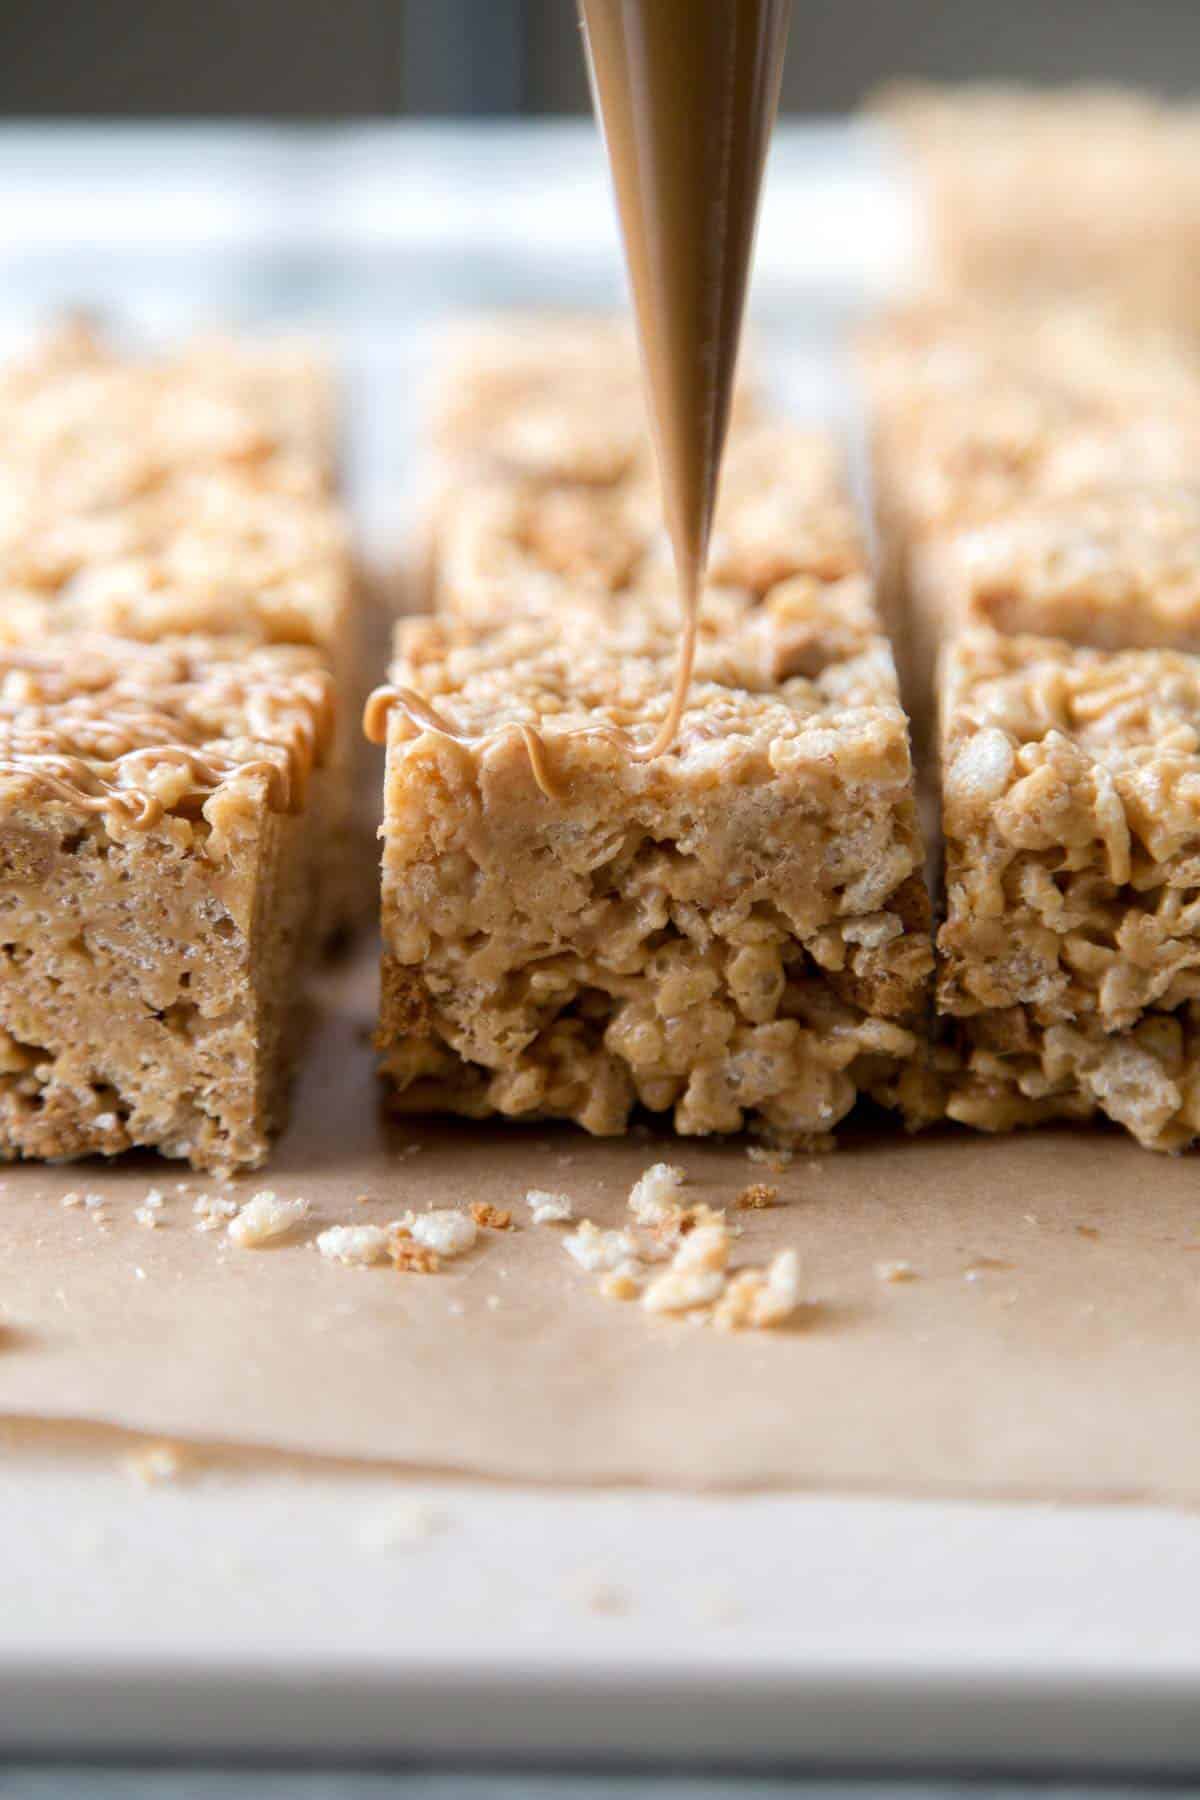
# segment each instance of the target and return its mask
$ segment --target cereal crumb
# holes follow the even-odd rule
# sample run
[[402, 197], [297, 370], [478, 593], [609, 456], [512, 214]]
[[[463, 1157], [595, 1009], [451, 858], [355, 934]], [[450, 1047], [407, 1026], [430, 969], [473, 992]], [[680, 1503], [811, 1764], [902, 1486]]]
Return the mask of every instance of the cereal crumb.
[[218, 1230], [238, 1213], [238, 1203], [228, 1198], [201, 1193], [194, 1202], [192, 1210], [198, 1221], [194, 1229], [200, 1232], [210, 1232]]
[[778, 1202], [778, 1188], [761, 1182], [756, 1182], [748, 1185], [737, 1195], [736, 1205], [740, 1210], [760, 1210], [772, 1207]]
[[722, 1219], [699, 1225], [686, 1236], [675, 1253], [671, 1266], [674, 1271], [718, 1271], [724, 1269], [728, 1261], [731, 1247], [730, 1235]]
[[390, 1238], [389, 1251], [393, 1265], [397, 1271], [404, 1273], [436, 1274], [440, 1267], [439, 1254], [426, 1245], [416, 1242], [403, 1231], [398, 1231]]
[[525, 1194], [525, 1203], [531, 1208], [532, 1222], [536, 1225], [571, 1222], [574, 1217], [573, 1201], [566, 1194], [533, 1188]]
[[65, 1208], [75, 1208], [83, 1205], [83, 1196], [77, 1191], [73, 1190], [64, 1194], [61, 1199], [61, 1205]]
[[713, 1314], [713, 1324], [719, 1330], [768, 1329], [785, 1321], [794, 1315], [800, 1303], [799, 1276], [799, 1258], [794, 1248], [779, 1252], [765, 1270], [753, 1268], [744, 1269], [734, 1275]]
[[566, 1253], [586, 1272], [600, 1272], [613, 1270], [637, 1252], [637, 1245], [628, 1232], [602, 1229], [589, 1219], [583, 1219], [574, 1231], [562, 1239], [562, 1246]]
[[477, 1227], [499, 1231], [511, 1229], [512, 1225], [512, 1215], [510, 1210], [498, 1208], [489, 1202], [474, 1202], [470, 1209], [471, 1217]]
[[602, 1296], [610, 1300], [627, 1301], [637, 1298], [642, 1289], [645, 1272], [641, 1264], [631, 1260], [607, 1272], [600, 1281], [599, 1290]]
[[432, 1251], [439, 1257], [452, 1258], [461, 1254], [473, 1247], [477, 1239], [477, 1227], [474, 1219], [456, 1208], [432, 1209], [421, 1215], [409, 1212], [398, 1222], [398, 1229], [408, 1234], [417, 1243]]
[[678, 1269], [672, 1266], [656, 1277], [645, 1290], [642, 1296], [642, 1306], [649, 1312], [683, 1312], [711, 1304], [720, 1298], [725, 1282], [725, 1275], [718, 1269]]
[[500, 1295], [494, 1294], [487, 1296], [485, 1304], [489, 1310], [494, 1311], [499, 1309], [501, 1305]]
[[627, 1203], [630, 1211], [641, 1225], [659, 1225], [669, 1222], [679, 1211], [679, 1191], [686, 1181], [686, 1174], [681, 1168], [664, 1163], [657, 1163], [647, 1168], [631, 1190]]
[[382, 1262], [387, 1258], [391, 1241], [389, 1232], [378, 1226], [333, 1226], [320, 1233], [316, 1241], [317, 1248], [322, 1257], [352, 1267], [365, 1267]]
[[165, 1205], [165, 1197], [159, 1188], [152, 1188], [147, 1191], [141, 1204], [147, 1211], [154, 1212], [161, 1211]]
[[183, 1457], [178, 1447], [170, 1443], [164, 1442], [146, 1446], [125, 1456], [124, 1462], [127, 1472], [143, 1486], [151, 1486], [176, 1480], [183, 1469]]
[[917, 1272], [909, 1262], [901, 1260], [881, 1261], [875, 1265], [875, 1274], [880, 1281], [891, 1284], [908, 1283], [918, 1279]]
[[240, 1248], [253, 1249], [287, 1234], [305, 1219], [310, 1208], [306, 1199], [282, 1200], [273, 1190], [262, 1190], [251, 1196], [227, 1225], [227, 1236]]

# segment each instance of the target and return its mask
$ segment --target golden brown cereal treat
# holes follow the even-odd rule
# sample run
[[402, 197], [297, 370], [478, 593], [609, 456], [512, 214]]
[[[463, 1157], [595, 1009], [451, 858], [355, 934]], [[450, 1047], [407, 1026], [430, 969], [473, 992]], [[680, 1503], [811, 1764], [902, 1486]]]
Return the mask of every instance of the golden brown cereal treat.
[[945, 89], [919, 85], [886, 91], [874, 108], [897, 132], [910, 158], [915, 184], [924, 281], [930, 288], [996, 295], [1022, 291], [1109, 293], [1132, 313], [1193, 328], [1200, 313], [1200, 107], [1170, 105], [1137, 92], [1085, 87], [1041, 90], [979, 84]]
[[446, 334], [437, 364], [431, 436], [435, 450], [457, 464], [529, 478], [569, 479], [608, 486], [651, 459], [636, 343], [627, 321], [611, 315], [518, 313], [466, 320]]
[[929, 694], [939, 643], [961, 629], [984, 624], [1004, 633], [1048, 636], [1099, 649], [1171, 648], [1200, 653], [1200, 488], [1166, 484], [1143, 486], [1132, 482], [1075, 497], [1026, 501], [985, 524], [912, 545], [908, 563], [908, 669], [923, 671], [913, 705]]
[[949, 1116], [982, 1129], [998, 1130], [1055, 1117], [1108, 1116], [1150, 1148], [1172, 1150], [1188, 1145], [1200, 1128], [1200, 908], [1200, 659], [1163, 649], [1107, 653], [1040, 638], [1006, 637], [982, 628], [962, 635], [947, 651], [943, 667], [943, 813], [947, 869], [946, 919], [939, 933], [938, 1011], [950, 1022], [960, 1067], [948, 1093]]
[[[865, 1092], [893, 1102], [918, 1058], [932, 956], [906, 722], [864, 577], [823, 584], [803, 578], [775, 587], [761, 607], [746, 593], [711, 591], [703, 605], [696, 679], [679, 738], [667, 755], [642, 763], [629, 750], [651, 740], [668, 702], [677, 632], [634, 599], [575, 604], [491, 629], [445, 619], [402, 626], [395, 678], [439, 708], [458, 735], [415, 727], [399, 705], [390, 710], [384, 827], [384, 998], [379, 1039], [384, 1070], [403, 1109], [574, 1119], [595, 1134], [622, 1132], [636, 1103], [669, 1115], [682, 1133], [730, 1132], [747, 1125], [800, 1135], [827, 1133]], [[540, 730], [544, 760], [540, 782], [526, 733]]]
[[[47, 633], [105, 632], [151, 642], [182, 632], [252, 636], [270, 642], [314, 645], [324, 652], [351, 717], [358, 710], [359, 606], [347, 520], [329, 489], [336, 443], [329, 371], [312, 349], [285, 341], [243, 346], [216, 339], [195, 342], [174, 356], [125, 357], [83, 326], [68, 327], [0, 371], [0, 642], [38, 641]], [[352, 740], [348, 737], [334, 752], [330, 774], [329, 864], [323, 929], [335, 929], [346, 912]]]
[[[879, 325], [863, 342], [863, 361], [873, 412], [875, 484], [882, 543], [885, 608], [901, 654], [904, 692], [919, 724], [930, 718], [936, 644], [954, 621], [945, 614], [962, 585], [955, 552], [945, 547], [955, 535], [1042, 508], [1050, 521], [1060, 505], [1063, 535], [1089, 534], [1107, 541], [1112, 559], [1140, 555], [1134, 539], [1169, 538], [1184, 529], [1169, 519], [1181, 506], [1174, 491], [1141, 503], [1142, 521], [1108, 526], [1101, 524], [1099, 503], [1075, 525], [1072, 507], [1082, 496], [1103, 495], [1114, 508], [1125, 490], [1177, 489], [1194, 482], [1200, 462], [1200, 364], [1190, 348], [1163, 334], [1119, 326], [1108, 316], [1082, 308], [995, 309], [919, 307]], [[1034, 630], [1057, 631], [1054, 619], [1026, 619]]]
[[[570, 481], [495, 479], [465, 485], [447, 505], [439, 538], [433, 597], [439, 610], [484, 624], [521, 613], [551, 615], [581, 593], [600, 597], [635, 592], [664, 617], [677, 614], [678, 593], [656, 485], [649, 475], [598, 489]], [[709, 586], [737, 589], [759, 598], [780, 582], [800, 575], [826, 583], [865, 569], [867, 558], [861, 530], [847, 491], [841, 458], [827, 435], [771, 422], [740, 425], [728, 444], [707, 574]]]
[[286, 1075], [295, 1039], [292, 1016], [313, 942], [311, 919], [315, 867], [323, 842], [323, 778], [332, 719], [330, 679], [316, 652], [233, 639], [176, 638], [155, 646], [87, 636], [0, 651], [0, 945], [0, 1154], [56, 1158], [146, 1146], [206, 1168], [260, 1163], [282, 1114]]
[[[430, 584], [441, 574], [443, 533], [456, 515], [464, 482], [472, 491], [484, 483], [514, 484], [528, 496], [544, 486], [558, 491], [565, 511], [563, 557], [580, 526], [594, 543], [605, 527], [594, 523], [589, 504], [607, 490], [617, 503], [607, 508], [621, 520], [625, 486], [633, 486], [637, 536], [642, 539], [662, 524], [636, 344], [627, 319], [597, 314], [514, 313], [464, 321], [446, 335], [438, 358], [431, 429], [434, 461], [428, 472], [414, 576], [419, 595], [431, 604]], [[742, 378], [733, 398], [733, 428], [757, 415], [753, 385]]]
[[217, 338], [198, 340], [162, 357], [124, 355], [89, 328], [75, 325], [45, 339], [0, 371], [0, 488], [4, 497], [0, 541], [6, 544], [24, 532], [16, 527], [113, 508], [141, 497], [185, 470], [252, 472], [261, 480], [278, 471], [285, 484], [297, 464], [330, 480], [337, 452], [331, 373], [322, 356], [311, 345], [285, 340], [241, 343]]

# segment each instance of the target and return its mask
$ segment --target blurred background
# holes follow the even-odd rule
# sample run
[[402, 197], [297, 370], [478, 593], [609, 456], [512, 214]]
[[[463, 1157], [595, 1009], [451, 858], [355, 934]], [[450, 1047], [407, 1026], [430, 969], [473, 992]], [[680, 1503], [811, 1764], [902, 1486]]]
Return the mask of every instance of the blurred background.
[[[61, 115], [101, 117], [242, 116], [321, 120], [361, 116], [560, 114], [586, 110], [587, 98], [573, 0], [105, 0], [2, 0], [0, 7], [0, 113], [18, 117]], [[1199, 0], [797, 0], [783, 102], [786, 111], [814, 114], [845, 111], [879, 80], [900, 74], [953, 79], [988, 75], [1049, 81], [1110, 78], [1178, 93], [1194, 88], [1200, 64]]]

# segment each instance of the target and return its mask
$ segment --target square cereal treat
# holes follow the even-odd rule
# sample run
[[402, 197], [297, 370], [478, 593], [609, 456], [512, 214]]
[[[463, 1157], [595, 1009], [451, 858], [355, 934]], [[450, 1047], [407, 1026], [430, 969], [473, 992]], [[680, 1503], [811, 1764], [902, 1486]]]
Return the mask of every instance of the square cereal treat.
[[932, 287], [1003, 296], [1018, 291], [1110, 293], [1137, 314], [1192, 327], [1199, 300], [1196, 272], [1200, 240], [1200, 110], [1133, 91], [1073, 85], [1058, 90], [978, 83], [946, 88], [917, 84], [887, 89], [873, 107], [898, 134], [914, 173], [923, 279]]
[[918, 543], [910, 549], [906, 665], [912, 676], [911, 703], [921, 713], [932, 708], [933, 675], [940, 643], [964, 628], [984, 624], [1009, 635], [1036, 634], [1101, 649], [1168, 648], [1200, 652], [1200, 489], [1186, 484], [1129, 480], [1076, 495], [1027, 499], [986, 523]]
[[1035, 637], [1007, 637], [979, 628], [958, 639], [943, 662], [943, 819], [946, 848], [946, 917], [939, 933], [938, 1008], [949, 1024], [961, 1067], [946, 1105], [950, 1116], [983, 1129], [998, 1130], [1055, 1117], [1108, 1116], [1152, 1149], [1178, 1149], [1193, 1140], [1200, 1121], [1200, 658], [1162, 649], [1108, 653]]
[[427, 728], [397, 703], [390, 707], [384, 820], [382, 1065], [401, 1109], [573, 1119], [598, 1135], [624, 1131], [635, 1105], [669, 1116], [682, 1133], [732, 1132], [746, 1126], [802, 1137], [829, 1132], [863, 1094], [896, 1103], [920, 1058], [932, 957], [907, 728], [866, 581], [859, 576], [825, 586], [801, 580], [776, 588], [762, 607], [735, 593], [706, 596], [695, 680], [677, 743], [653, 762], [634, 759], [666, 714], [678, 638], [637, 603], [570, 606], [551, 619], [526, 618], [489, 630], [450, 620], [402, 626], [394, 683], [421, 696], [455, 732]]
[[[514, 611], [552, 614], [581, 593], [600, 596], [638, 592], [665, 617], [678, 609], [677, 586], [656, 481], [649, 475], [601, 489], [566, 481], [489, 480], [465, 484], [448, 502], [436, 548], [433, 600], [439, 610], [485, 624], [513, 616]], [[861, 529], [847, 489], [842, 458], [828, 434], [757, 422], [735, 427], [727, 447], [707, 573], [709, 586], [736, 589], [760, 598], [775, 584], [802, 574], [826, 582], [865, 570], [866, 554]]]
[[314, 873], [323, 835], [323, 772], [332, 720], [330, 678], [311, 649], [261, 647], [245, 640], [180, 638], [154, 646], [82, 636], [0, 654], [0, 1155], [57, 1158], [147, 1146], [206, 1169], [258, 1164], [281, 1117], [294, 1037], [293, 1013], [313, 941], [311, 918]]
[[0, 545], [20, 540], [28, 525], [102, 511], [135, 501], [184, 471], [281, 472], [284, 480], [296, 464], [328, 485], [332, 481], [337, 452], [332, 373], [323, 356], [309, 344], [286, 339], [236, 341], [219, 338], [195, 339], [177, 352], [160, 356], [124, 354], [83, 322], [49, 335], [0, 371]]
[[[578, 531], [578, 506], [608, 491], [615, 497], [614, 527], [624, 537], [624, 487], [632, 485], [639, 534], [654, 530], [658, 520], [654, 463], [636, 343], [627, 319], [602, 314], [515, 312], [462, 321], [445, 334], [436, 357], [430, 434], [434, 455], [425, 473], [411, 578], [424, 604], [429, 607], [442, 558], [441, 540], [465, 499], [482, 483], [514, 484], [527, 491], [545, 487], [565, 491], [560, 503]], [[731, 404], [734, 427], [758, 414], [752, 384], [740, 378]], [[594, 543], [599, 533], [594, 513], [582, 522]]]

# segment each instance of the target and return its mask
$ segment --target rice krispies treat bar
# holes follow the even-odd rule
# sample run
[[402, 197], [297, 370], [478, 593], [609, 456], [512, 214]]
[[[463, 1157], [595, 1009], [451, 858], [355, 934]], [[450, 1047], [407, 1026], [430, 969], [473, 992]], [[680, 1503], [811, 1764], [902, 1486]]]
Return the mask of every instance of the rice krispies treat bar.
[[[411, 578], [427, 605], [442, 557], [441, 538], [457, 508], [461, 491], [490, 481], [589, 491], [576, 497], [577, 508], [598, 492], [634, 485], [636, 511], [654, 507], [655, 469], [635, 338], [626, 318], [599, 314], [515, 313], [463, 320], [444, 334], [434, 370], [429, 438], [434, 452], [425, 477]], [[734, 426], [758, 416], [753, 384], [739, 376], [732, 403]]]
[[122, 639], [83, 637], [0, 651], [0, 945], [0, 1155], [58, 1158], [147, 1146], [205, 1169], [258, 1164], [281, 1117], [303, 973], [311, 952], [314, 872], [324, 833], [323, 775], [332, 720], [330, 680], [316, 651], [229, 639], [182, 638], [147, 647]]
[[241, 343], [218, 338], [199, 340], [160, 357], [125, 355], [87, 327], [75, 325], [50, 336], [0, 371], [0, 544], [11, 547], [48, 522], [113, 509], [136, 500], [185, 470], [251, 470], [261, 482], [277, 470], [283, 485], [294, 479], [295, 466], [329, 484], [336, 457], [332, 374], [318, 350], [286, 340]]
[[926, 535], [981, 522], [1034, 495], [1069, 495], [1121, 481], [1187, 480], [1193, 476], [1200, 447], [1200, 353], [1180, 335], [1122, 324], [1101, 306], [984, 307], [967, 304], [911, 307], [876, 322], [858, 340], [859, 361], [870, 405], [877, 481], [888, 509], [911, 536]]
[[[800, 1136], [830, 1131], [864, 1092], [896, 1104], [919, 1066], [932, 957], [907, 728], [865, 580], [856, 577], [824, 587], [800, 581], [775, 589], [773, 612], [730, 594], [707, 597], [695, 682], [679, 740], [669, 754], [643, 764], [598, 729], [619, 726], [646, 743], [665, 714], [677, 639], [635, 603], [598, 610], [580, 605], [554, 619], [527, 618], [489, 631], [446, 619], [402, 626], [395, 676], [449, 714], [467, 741], [412, 728], [399, 708], [390, 712], [384, 822], [382, 1065], [402, 1109], [573, 1119], [595, 1134], [622, 1132], [636, 1103], [670, 1116], [681, 1133], [731, 1132], [746, 1126]], [[521, 727], [541, 724], [554, 791], [548, 799], [535, 780]]]
[[[1081, 497], [1193, 484], [1200, 461], [1200, 397], [1195, 356], [1166, 334], [1116, 328], [1110, 320], [1085, 309], [999, 310], [991, 321], [970, 307], [916, 309], [878, 326], [864, 341], [864, 369], [872, 405], [873, 453], [884, 609], [900, 653], [903, 690], [919, 729], [932, 716], [932, 667], [947, 604], [958, 582], [949, 542], [961, 533], [1041, 507], [1067, 515]], [[1035, 629], [1056, 629], [1033, 618]]]
[[1042, 90], [982, 85], [947, 88], [913, 85], [880, 94], [874, 108], [898, 133], [910, 159], [915, 181], [923, 281], [934, 288], [1005, 294], [1020, 290], [1108, 292], [1139, 315], [1167, 319], [1193, 330], [1200, 302], [1200, 107], [1168, 105], [1136, 92], [1084, 87]]
[[529, 478], [569, 479], [608, 486], [651, 459], [636, 341], [627, 320], [607, 314], [516, 313], [463, 320], [444, 334], [435, 368], [430, 436], [435, 450], [455, 462]]
[[911, 706], [922, 715], [932, 709], [933, 674], [940, 642], [963, 628], [985, 624], [1009, 635], [1030, 634], [1059, 638], [1078, 645], [1110, 650], [1161, 647], [1200, 653], [1200, 489], [1176, 484], [1129, 484], [1066, 498], [1035, 499], [1013, 507], [986, 524], [911, 545], [907, 565], [906, 668]]
[[1108, 653], [1037, 637], [1007, 637], [981, 627], [951, 644], [943, 661], [943, 821], [946, 851], [946, 917], [939, 933], [938, 1008], [950, 1025], [959, 1065], [946, 1099], [949, 1116], [982, 1129], [998, 1130], [1058, 1117], [1108, 1116], [1152, 1149], [1181, 1149], [1200, 1131], [1200, 742], [1200, 659], [1164, 649]]
[[248, 471], [186, 471], [120, 505], [49, 518], [20, 532], [0, 553], [0, 636], [13, 642], [49, 631], [104, 630], [146, 639], [181, 631], [253, 634], [268, 642], [311, 643], [325, 650], [332, 664], [344, 655], [355, 634], [355, 579], [348, 523], [339, 505], [299, 470], [286, 487]]
[[[197, 341], [170, 357], [128, 358], [85, 327], [67, 327], [0, 371], [0, 642], [39, 641], [47, 633], [101, 631], [149, 641], [184, 632], [242, 635], [320, 647], [353, 716], [361, 693], [358, 586], [346, 517], [329, 489], [335, 442], [330, 371], [310, 348], [283, 340], [245, 347], [219, 339]], [[341, 734], [330, 765], [331, 807], [324, 929], [339, 929], [356, 903], [348, 874], [353, 741]]]
[[[444, 515], [434, 573], [434, 601], [439, 610], [483, 624], [522, 613], [554, 613], [582, 591], [601, 596], [637, 592], [666, 613], [678, 606], [677, 587], [656, 484], [649, 476], [598, 489], [574, 483], [502, 479], [470, 484], [459, 490]], [[736, 429], [728, 445], [707, 573], [710, 585], [738, 589], [761, 598], [774, 584], [801, 575], [828, 582], [865, 569], [866, 551], [840, 456], [828, 435], [773, 423], [754, 423]]]

